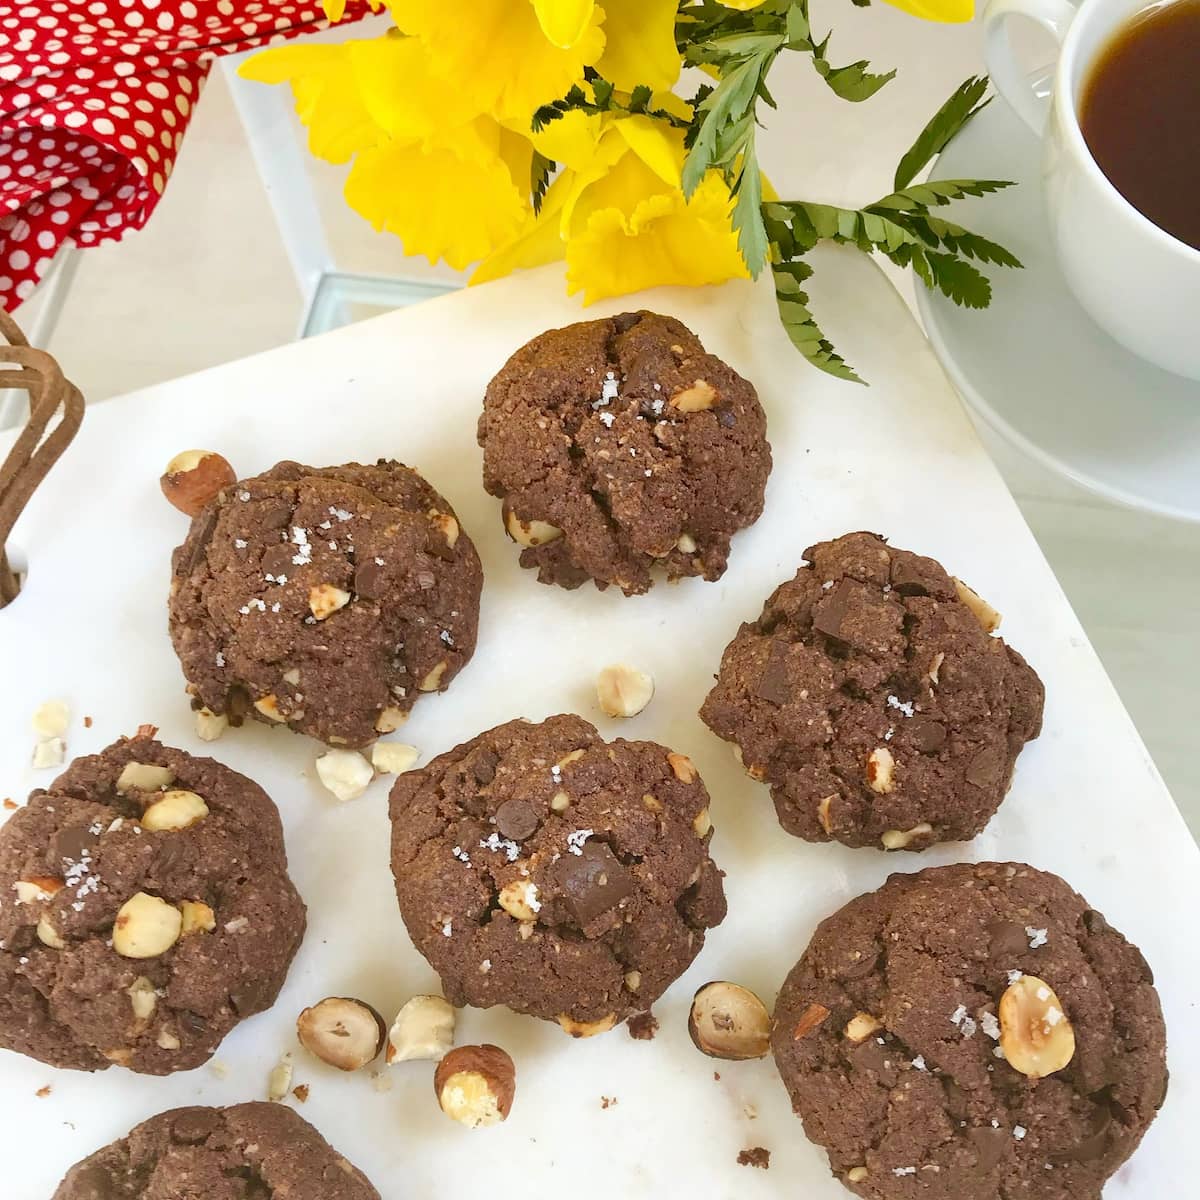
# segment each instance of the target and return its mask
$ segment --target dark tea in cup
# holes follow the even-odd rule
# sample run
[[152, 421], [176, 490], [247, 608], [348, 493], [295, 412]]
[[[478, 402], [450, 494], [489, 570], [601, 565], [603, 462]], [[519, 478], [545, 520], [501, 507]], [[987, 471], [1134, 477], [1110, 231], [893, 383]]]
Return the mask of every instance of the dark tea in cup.
[[1189, 245], [1200, 249], [1200, 0], [1173, 0], [1145, 9], [1118, 31], [1098, 56], [1084, 85], [1079, 115], [1081, 129], [1088, 148], [1106, 177], [1133, 206], [1161, 229]]

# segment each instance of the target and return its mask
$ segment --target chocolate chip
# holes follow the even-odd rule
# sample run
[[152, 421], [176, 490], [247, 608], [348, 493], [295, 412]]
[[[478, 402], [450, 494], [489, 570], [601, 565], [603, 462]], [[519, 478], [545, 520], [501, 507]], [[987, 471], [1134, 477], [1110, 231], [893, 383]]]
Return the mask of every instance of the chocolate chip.
[[850, 580], [843, 578], [826, 598], [819, 602], [814, 610], [813, 627], [819, 632], [831, 638], [841, 639], [841, 629], [854, 594], [858, 586]]
[[928, 588], [911, 557], [906, 555], [897, 555], [892, 558], [890, 577], [893, 590], [904, 596], [924, 596], [929, 594]]
[[83, 1166], [69, 1174], [67, 1182], [72, 1200], [119, 1200], [122, 1194], [109, 1172], [100, 1165], [93, 1164]]
[[733, 428], [736, 424], [736, 416], [732, 408], [726, 405], [720, 405], [716, 410], [716, 416], [719, 424], [724, 428]]
[[481, 786], [486, 786], [494, 780], [499, 757], [493, 750], [485, 749], [477, 755], [472, 765], [474, 777]]
[[213, 1109], [197, 1107], [183, 1110], [174, 1117], [171, 1126], [172, 1137], [182, 1144], [196, 1144], [205, 1140], [219, 1124], [219, 1113]]
[[988, 931], [990, 938], [989, 953], [991, 960], [1002, 960], [1020, 956], [1028, 952], [1029, 946], [1029, 939], [1023, 926], [1014, 922], [997, 920], [989, 924]]
[[931, 718], [916, 715], [909, 721], [903, 727], [913, 745], [922, 753], [934, 753], [943, 746], [947, 738], [947, 731], [941, 723]]
[[588, 841], [583, 845], [581, 854], [567, 854], [558, 863], [557, 880], [567, 906], [577, 924], [582, 928], [635, 892], [635, 885], [628, 872], [604, 842]]
[[888, 1043], [880, 1044], [877, 1036], [873, 1035], [868, 1037], [850, 1053], [856, 1066], [881, 1075], [895, 1069], [896, 1058], [894, 1049]]
[[267, 497], [259, 500], [254, 516], [254, 522], [256, 526], [267, 529], [282, 529], [292, 523], [293, 508], [291, 503], [284, 499]]
[[1083, 923], [1088, 932], [1093, 935], [1099, 935], [1105, 933], [1111, 928], [1102, 914], [1096, 910], [1087, 910], [1082, 917]]
[[621, 334], [627, 332], [641, 321], [643, 315], [639, 312], [626, 312], [613, 316], [611, 319], [616, 333]]
[[270, 575], [276, 578], [287, 577], [293, 566], [292, 559], [294, 552], [290, 545], [278, 544], [268, 548], [264, 553], [260, 562], [260, 566], [264, 575]]
[[205, 558], [218, 518], [218, 508], [214, 505], [210, 505], [203, 510], [198, 519], [198, 526], [185, 544], [191, 546], [186, 563], [180, 572], [185, 578], [191, 576]]
[[980, 1174], [985, 1174], [993, 1169], [1003, 1158], [1005, 1149], [1012, 1140], [1011, 1134], [1005, 1129], [984, 1126], [968, 1128], [967, 1137], [976, 1153], [975, 1171]]
[[371, 559], [358, 565], [354, 578], [354, 592], [360, 597], [366, 599], [376, 599], [380, 596], [383, 573], [382, 568]]
[[422, 570], [416, 572], [414, 577], [419, 588], [426, 590], [432, 589], [436, 584], [436, 578], [432, 572]]
[[516, 842], [521, 842], [530, 836], [537, 830], [539, 823], [538, 813], [529, 802], [519, 799], [510, 799], [501, 804], [495, 815], [497, 829], [503, 837]]
[[957, 1120], [965, 1120], [968, 1112], [968, 1102], [967, 1093], [951, 1079], [943, 1076], [941, 1079], [946, 1099], [947, 1110], [951, 1117]]
[[180, 1024], [189, 1032], [196, 1035], [204, 1035], [208, 1029], [208, 1024], [205, 1018], [192, 1010], [183, 1009], [178, 1011], [177, 1017]]
[[1003, 748], [998, 745], [989, 745], [980, 750], [972, 759], [965, 771], [965, 779], [979, 788], [989, 789], [996, 787], [1002, 780], [1006, 765], [1006, 756]]
[[190, 867], [191, 853], [183, 838], [176, 832], [164, 832], [155, 837], [156, 842], [153, 863], [149, 874], [160, 884], [169, 879], [178, 871]]
[[847, 959], [846, 964], [837, 968], [835, 977], [840, 980], [854, 980], [863, 978], [872, 973], [882, 951], [880, 947], [874, 946], [871, 950], [858, 959]]
[[98, 835], [85, 823], [60, 830], [54, 839], [54, 852], [57, 858], [68, 863], [78, 863], [82, 861], [85, 851], [89, 852], [98, 840]]
[[267, 1005], [269, 997], [261, 982], [256, 980], [246, 980], [241, 987], [229, 993], [228, 997], [230, 1006], [239, 1017], [244, 1017], [263, 1010]]
[[240, 686], [233, 686], [227, 693], [225, 703], [225, 711], [230, 724], [235, 727], [241, 725], [251, 705], [250, 698], [248, 692]]
[[1091, 1131], [1076, 1144], [1069, 1147], [1049, 1151], [1047, 1157], [1052, 1162], [1088, 1162], [1103, 1157], [1116, 1132], [1112, 1128], [1113, 1122], [1110, 1113], [1104, 1109], [1098, 1107], [1093, 1114], [1091, 1122]]
[[767, 663], [756, 689], [756, 694], [761, 698], [777, 706], [784, 706], [791, 698], [791, 689], [788, 682], [787, 671], [787, 650], [779, 641], [772, 641]]

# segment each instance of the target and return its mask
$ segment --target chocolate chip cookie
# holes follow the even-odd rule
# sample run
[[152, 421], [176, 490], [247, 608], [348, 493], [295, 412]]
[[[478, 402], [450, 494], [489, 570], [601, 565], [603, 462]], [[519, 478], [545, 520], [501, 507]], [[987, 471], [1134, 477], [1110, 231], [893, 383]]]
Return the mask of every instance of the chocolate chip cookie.
[[189, 1107], [165, 1111], [136, 1126], [129, 1134], [73, 1166], [51, 1200], [272, 1200], [380, 1200], [379, 1193], [359, 1170], [330, 1146], [314, 1127], [285, 1105], [257, 1102], [223, 1108]]
[[289, 878], [277, 808], [257, 784], [211, 759], [192, 757], [140, 733], [93, 756], [78, 759], [45, 791], [37, 790], [0, 830], [0, 1045], [59, 1067], [96, 1071], [116, 1063], [146, 1074], [164, 1074], [204, 1064], [234, 1024], [272, 1005], [303, 935], [306, 911]]
[[749, 775], [769, 785], [781, 825], [788, 833], [812, 841], [835, 840], [847, 845], [919, 850], [935, 842], [972, 838], [984, 828], [1008, 791], [1018, 753], [1040, 731], [1044, 696], [1041, 680], [1016, 651], [991, 634], [1001, 619], [981, 598], [931, 559], [891, 547], [876, 534], [858, 532], [806, 549], [807, 565], [772, 594], [757, 621], [743, 625], [723, 656], [716, 684], [701, 708], [701, 718], [719, 736], [731, 742]]
[[827, 1150], [833, 1172], [856, 1194], [870, 1200], [1099, 1200], [1104, 1181], [1132, 1154], [1164, 1100], [1167, 1083], [1164, 1024], [1152, 974], [1142, 955], [1059, 877], [1021, 864], [960, 864], [891, 876], [879, 890], [855, 899], [822, 923], [781, 989], [771, 1038], [775, 1061], [808, 1136]]
[[703, 944], [705, 930], [718, 925], [727, 912], [721, 874], [707, 852], [711, 835], [707, 791], [690, 759], [649, 741], [603, 740], [591, 724], [574, 715], [555, 715], [539, 725], [517, 720], [497, 727], [400, 777], [391, 791], [392, 864], [401, 912], [414, 943], [439, 974], [451, 1004], [486, 1007], [498, 1004], [558, 1023], [576, 1037], [602, 1032], [651, 1005], [691, 962]]
[[236, 725], [248, 715], [269, 723], [282, 723], [330, 744], [360, 747], [402, 723], [420, 693], [443, 690], [470, 659], [475, 647], [482, 576], [477, 552], [448, 504], [415, 470], [383, 459], [376, 464], [313, 468], [287, 462], [224, 490], [194, 518], [187, 540], [175, 551], [168, 626], [196, 707]]
[[648, 591], [656, 567], [671, 580], [693, 575], [716, 581], [725, 572], [732, 535], [760, 517], [771, 460], [764, 415], [753, 386], [714, 355], [707, 354], [698, 338], [675, 318], [640, 311], [545, 332], [516, 352], [488, 385], [477, 435], [484, 452], [484, 486], [503, 501], [504, 528], [521, 547], [520, 564], [537, 570], [539, 581], [573, 589], [590, 578], [602, 589], [612, 583], [630, 595]]

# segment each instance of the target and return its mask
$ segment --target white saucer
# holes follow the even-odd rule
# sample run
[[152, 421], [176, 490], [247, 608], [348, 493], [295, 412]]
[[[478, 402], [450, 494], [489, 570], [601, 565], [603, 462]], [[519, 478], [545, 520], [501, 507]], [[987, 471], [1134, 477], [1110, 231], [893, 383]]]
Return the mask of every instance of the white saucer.
[[979, 416], [1035, 459], [1113, 501], [1177, 518], [1200, 522], [1200, 384], [1163, 371], [1131, 355], [1096, 326], [1075, 301], [1061, 276], [1043, 217], [1040, 184], [1040, 144], [1002, 99], [997, 98], [947, 147], [936, 164], [935, 177], [1013, 179], [1020, 186], [958, 206], [955, 220], [1013, 250], [1025, 269], [985, 268], [995, 288], [991, 307], [983, 312], [959, 308], [941, 294], [917, 287], [918, 307], [935, 352], [961, 394]]

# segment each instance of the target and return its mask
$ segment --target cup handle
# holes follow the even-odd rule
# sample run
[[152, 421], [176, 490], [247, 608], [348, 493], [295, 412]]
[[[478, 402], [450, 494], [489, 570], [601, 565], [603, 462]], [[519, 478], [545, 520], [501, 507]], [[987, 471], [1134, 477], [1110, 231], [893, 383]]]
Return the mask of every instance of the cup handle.
[[1061, 46], [1077, 10], [1068, 0], [991, 0], [984, 14], [984, 55], [989, 73], [998, 90], [1013, 109], [1036, 134], [1041, 135], [1045, 126], [1049, 108], [1048, 102], [1035, 93], [1012, 47], [1007, 20], [1010, 16], [1019, 15], [1029, 18], [1045, 28]]

